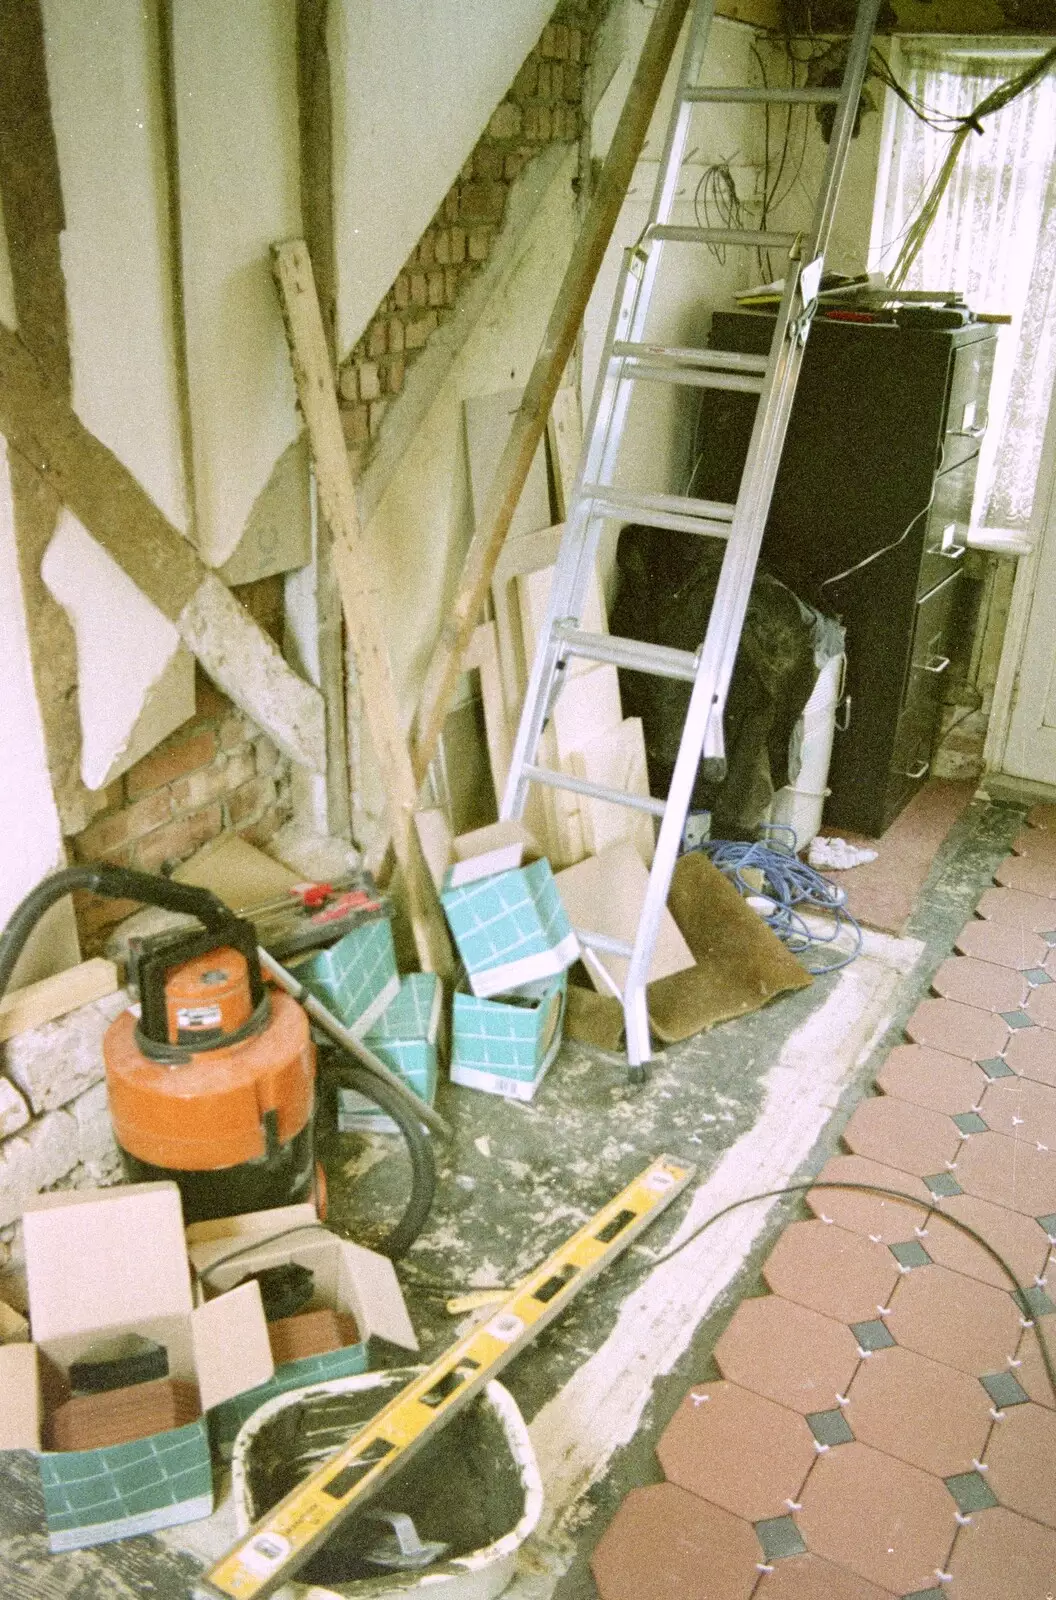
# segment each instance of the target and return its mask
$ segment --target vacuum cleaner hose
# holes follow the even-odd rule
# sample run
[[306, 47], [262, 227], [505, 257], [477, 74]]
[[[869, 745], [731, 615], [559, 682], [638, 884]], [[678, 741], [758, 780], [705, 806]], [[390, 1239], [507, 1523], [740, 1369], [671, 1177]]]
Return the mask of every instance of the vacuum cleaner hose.
[[[337, 1089], [350, 1089], [373, 1102], [396, 1123], [403, 1137], [411, 1165], [411, 1194], [400, 1220], [383, 1239], [372, 1241], [372, 1249], [396, 1261], [406, 1254], [423, 1229], [434, 1199], [437, 1178], [434, 1144], [419, 1118], [408, 1108], [407, 1097], [397, 1093], [373, 1072], [343, 1054], [328, 1051], [325, 1060], [320, 1063], [321, 1078], [325, 1076], [325, 1093], [336, 1096]], [[327, 1225], [340, 1233], [341, 1227], [328, 1218]]]

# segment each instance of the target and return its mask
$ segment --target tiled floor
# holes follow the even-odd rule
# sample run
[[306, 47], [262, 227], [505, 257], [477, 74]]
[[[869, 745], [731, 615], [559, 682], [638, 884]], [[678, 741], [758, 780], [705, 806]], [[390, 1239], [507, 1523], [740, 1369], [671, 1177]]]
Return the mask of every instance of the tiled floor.
[[[907, 1043], [893, 1049], [843, 1134], [848, 1153], [829, 1162], [807, 1200], [814, 1217], [785, 1228], [762, 1271], [769, 1294], [742, 1302], [714, 1349], [722, 1380], [694, 1385], [660, 1439], [657, 1452], [666, 1481], [629, 1493], [596, 1549], [592, 1568], [602, 1600], [1045, 1600], [1056, 1591], [1056, 1399], [1037, 1344], [1043, 1335], [1056, 1358], [1056, 1244], [1056, 807], [1038, 807], [986, 894], [906, 1027]], [[893, 1197], [821, 1187], [822, 1182], [868, 1183]], [[1006, 1258], [1022, 1287], [1015, 1292], [991, 1251]]]

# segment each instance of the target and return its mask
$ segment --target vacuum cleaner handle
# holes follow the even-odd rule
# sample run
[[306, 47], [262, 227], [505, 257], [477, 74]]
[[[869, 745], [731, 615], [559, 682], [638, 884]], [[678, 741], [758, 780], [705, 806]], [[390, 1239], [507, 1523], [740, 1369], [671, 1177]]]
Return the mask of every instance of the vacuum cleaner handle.
[[45, 879], [28, 893], [12, 914], [0, 939], [0, 998], [5, 993], [16, 963], [33, 928], [50, 907], [74, 889], [84, 889], [105, 898], [138, 900], [143, 903], [196, 916], [208, 930], [222, 931], [232, 920], [232, 912], [212, 891], [159, 876], [111, 865], [93, 864], [62, 869]]

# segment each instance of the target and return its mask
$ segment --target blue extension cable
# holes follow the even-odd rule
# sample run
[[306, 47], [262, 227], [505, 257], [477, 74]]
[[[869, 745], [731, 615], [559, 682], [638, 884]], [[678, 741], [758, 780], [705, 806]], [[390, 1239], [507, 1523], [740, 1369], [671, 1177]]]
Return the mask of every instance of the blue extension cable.
[[[793, 829], [778, 825], [763, 825], [768, 841], [702, 841], [699, 846], [745, 898], [764, 897], [773, 904], [770, 910], [761, 912], [761, 918], [792, 952], [801, 958], [808, 971], [816, 975], [836, 971], [850, 963], [862, 951], [863, 935], [859, 924], [846, 908], [846, 893], [794, 855], [796, 840]], [[831, 917], [831, 931], [826, 934], [811, 930], [804, 919], [803, 912], [820, 913]], [[845, 932], [850, 933], [852, 948], [835, 950], [826, 958], [825, 948], [835, 946]], [[748, 868], [762, 875], [761, 887], [743, 877]], [[787, 845], [779, 835], [788, 835]]]

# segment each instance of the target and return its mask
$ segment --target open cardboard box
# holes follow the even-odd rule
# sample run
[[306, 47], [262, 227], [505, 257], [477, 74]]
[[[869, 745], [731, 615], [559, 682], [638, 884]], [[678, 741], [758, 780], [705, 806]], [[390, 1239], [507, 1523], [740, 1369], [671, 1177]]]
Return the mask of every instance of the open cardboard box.
[[560, 1048], [568, 988], [567, 972], [561, 972], [554, 978], [542, 979], [517, 991], [486, 999], [458, 990], [454, 994], [450, 1079], [459, 1085], [523, 1101], [530, 1101]]
[[314, 1273], [314, 1296], [305, 1310], [329, 1309], [354, 1316], [360, 1336], [358, 1342], [333, 1352], [286, 1362], [216, 1406], [209, 1415], [210, 1433], [215, 1449], [227, 1458], [242, 1422], [261, 1404], [288, 1389], [364, 1372], [370, 1363], [372, 1342], [380, 1341], [414, 1352], [419, 1347], [391, 1261], [364, 1247], [344, 1240], [325, 1228], [312, 1205], [305, 1203], [192, 1224], [186, 1231], [187, 1249], [201, 1288], [203, 1274], [208, 1273], [210, 1291], [224, 1291], [217, 1300], [206, 1301], [205, 1308], [220, 1303], [246, 1275], [265, 1268], [295, 1263]]
[[[194, 1307], [179, 1191], [173, 1182], [41, 1194], [25, 1211], [23, 1221], [32, 1345], [0, 1346], [0, 1447], [38, 1452], [50, 1550], [59, 1552], [139, 1534], [210, 1515], [213, 1508], [213, 1485], [205, 1411], [268, 1379], [274, 1370], [258, 1285], [252, 1283]], [[170, 1378], [197, 1383], [203, 1415], [189, 1424], [128, 1443], [66, 1453], [42, 1449], [45, 1419], [42, 1395], [64, 1395], [70, 1366], [102, 1340], [133, 1332], [158, 1341], [167, 1350]]]
[[579, 957], [580, 949], [557, 890], [552, 870], [526, 828], [518, 821], [501, 822], [452, 839], [440, 812], [420, 813], [416, 819], [424, 853], [438, 887], [445, 914], [474, 995], [486, 998], [563, 972]]

